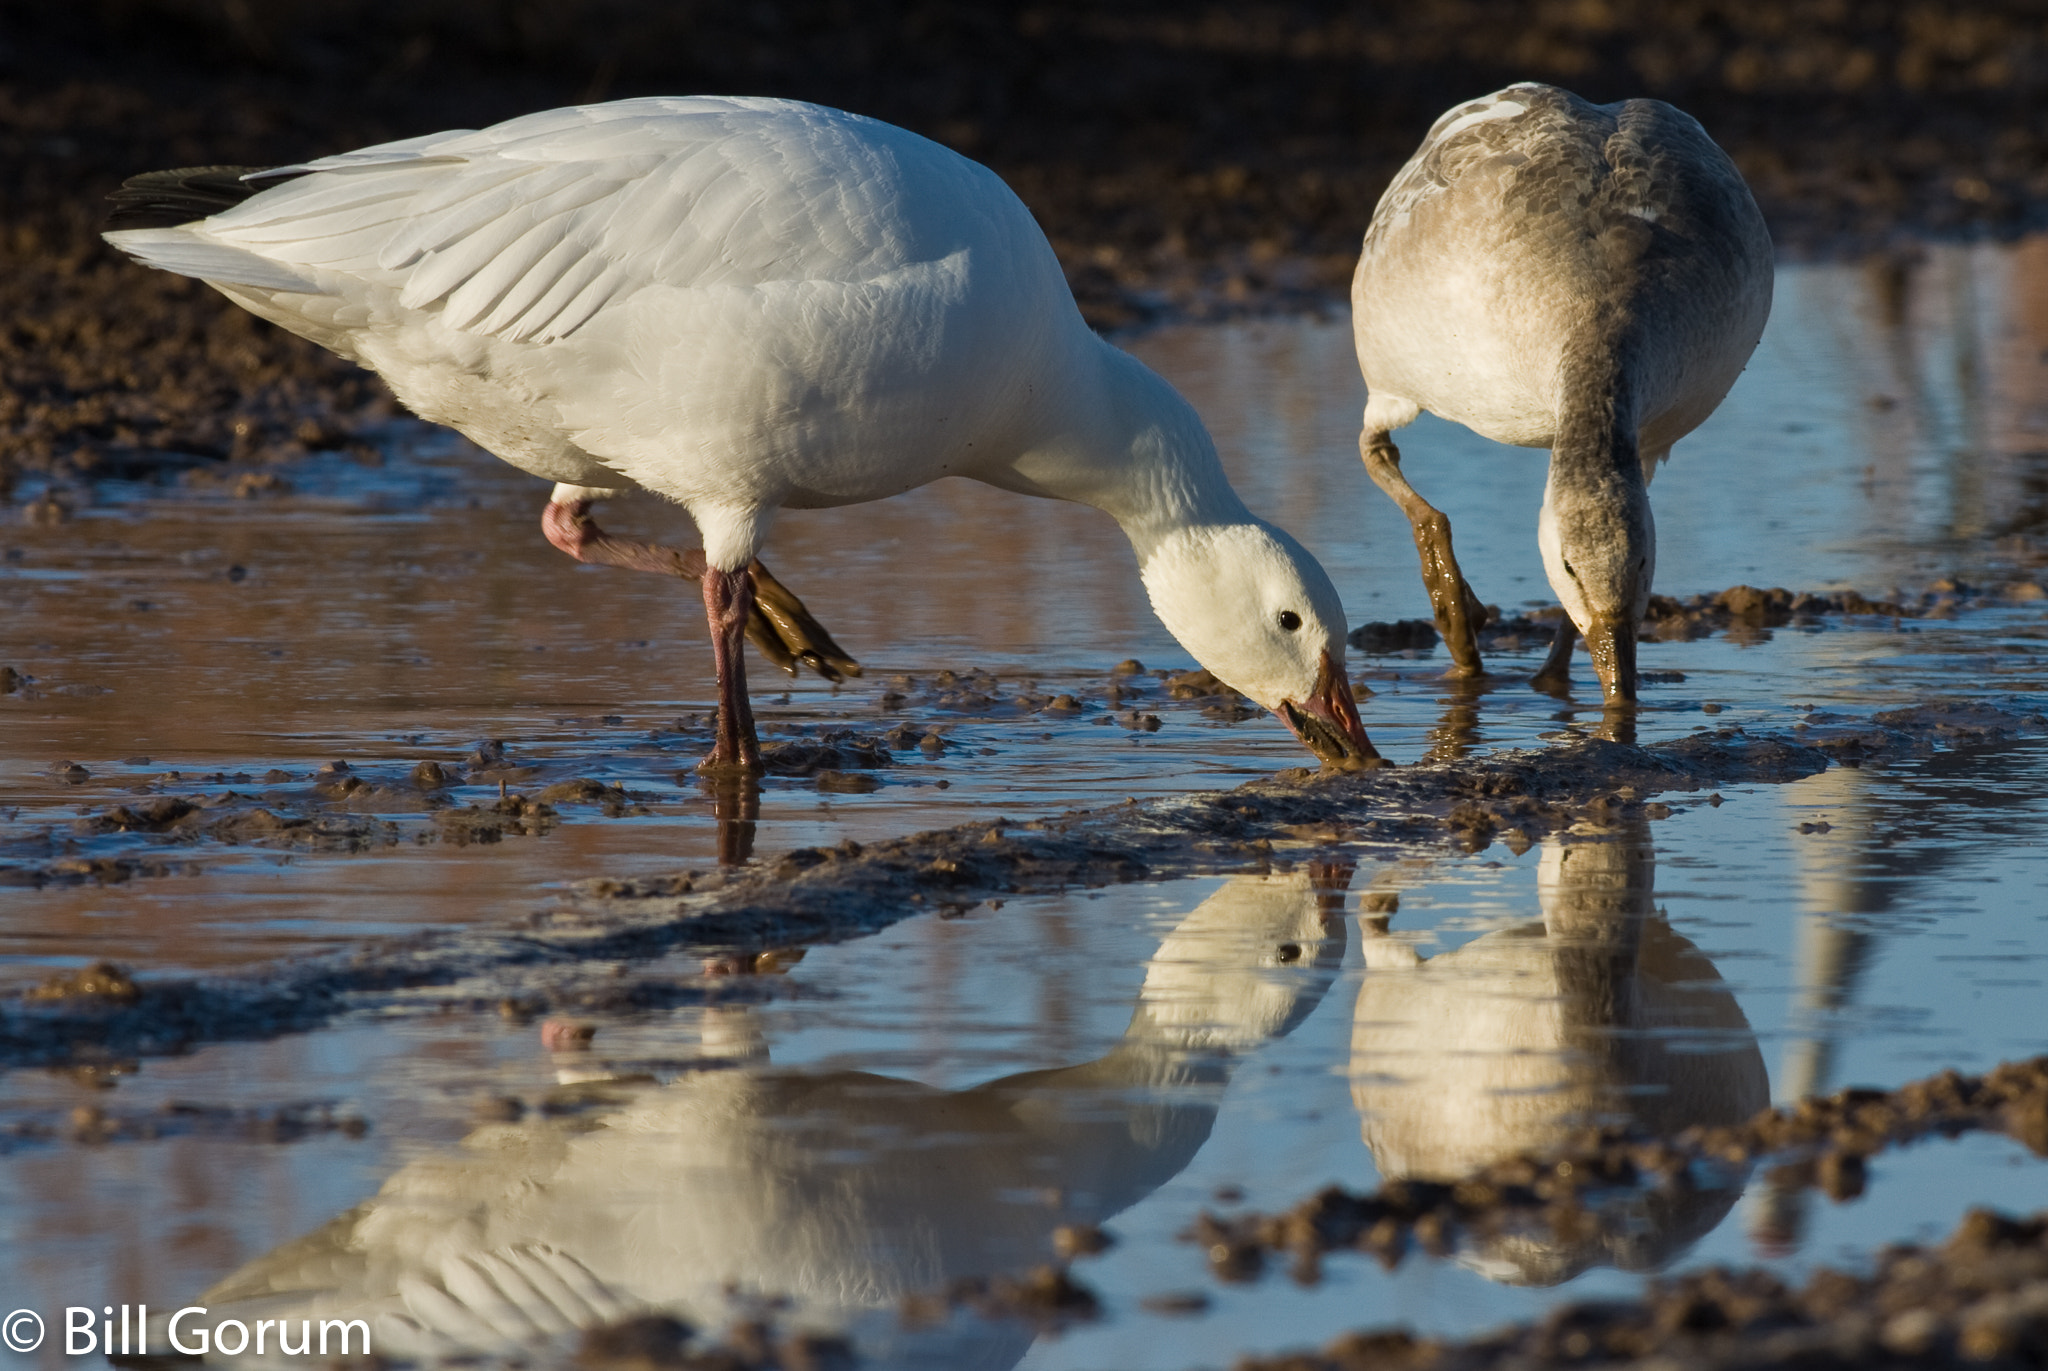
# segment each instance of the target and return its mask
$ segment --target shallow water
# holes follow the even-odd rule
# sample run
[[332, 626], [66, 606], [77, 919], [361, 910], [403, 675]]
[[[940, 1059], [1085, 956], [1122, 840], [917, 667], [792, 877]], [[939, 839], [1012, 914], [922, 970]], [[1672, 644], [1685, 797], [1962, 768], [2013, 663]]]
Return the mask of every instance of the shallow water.
[[[311, 1100], [370, 1126], [278, 1143], [224, 1115], [175, 1115], [155, 1142], [12, 1141], [0, 1167], [0, 1285], [49, 1317], [66, 1304], [177, 1303], [386, 1186], [452, 1185], [464, 1204], [545, 1173], [569, 1202], [505, 1217], [506, 1241], [562, 1248], [617, 1287], [716, 1321], [724, 1278], [801, 1297], [796, 1322], [855, 1325], [878, 1365], [1185, 1368], [1395, 1319], [1434, 1332], [1472, 1332], [1563, 1299], [1636, 1288], [1611, 1262], [1771, 1261], [1789, 1273], [1947, 1229], [1966, 1203], [2048, 1204], [2048, 1173], [2007, 1140], [1979, 1137], [1880, 1155], [1860, 1202], [1749, 1191], [1632, 1232], [1609, 1253], [1480, 1253], [1383, 1272], [1340, 1256], [1319, 1287], [1218, 1285], [1179, 1234], [1202, 1208], [1284, 1208], [1326, 1184], [1463, 1167], [1505, 1137], [1500, 1099], [1516, 1100], [1522, 1146], [1567, 1115], [1723, 1110], [2047, 1052], [2048, 867], [2031, 841], [2048, 801], [2048, 744], [2024, 741], [1751, 788], [1631, 831], [1466, 856], [1376, 851], [1345, 875], [1301, 869], [1016, 901], [824, 948], [710, 1008], [600, 1017], [590, 1052], [549, 1054], [532, 1025], [393, 1001], [314, 1033], [96, 1069], [10, 1074], [0, 1124], [66, 1129], [76, 1108], [153, 1117], [172, 1100], [246, 1111]], [[703, 749], [710, 684], [692, 587], [568, 564], [536, 536], [543, 487], [457, 443], [395, 426], [381, 465], [325, 457], [290, 471], [291, 493], [235, 501], [215, 487], [108, 483], [63, 527], [10, 526], [0, 538], [0, 661], [32, 679], [0, 712], [0, 862], [45, 880], [0, 887], [0, 978], [18, 983], [109, 955], [147, 976], [256, 963], [430, 925], [522, 918], [580, 879], [710, 865], [736, 840], [687, 769]], [[847, 687], [755, 681], [767, 725], [942, 732], [937, 756], [906, 746], [868, 794], [772, 777], [750, 835], [759, 853], [1229, 784], [1304, 760], [1274, 720], [1224, 721], [1111, 664], [1189, 665], [1150, 617], [1116, 529], [1091, 512], [948, 483], [876, 507], [786, 515], [770, 563], [869, 668]], [[2013, 581], [2010, 535], [2038, 528], [2048, 459], [2048, 241], [1927, 251], [1913, 265], [1785, 267], [1770, 334], [1725, 407], [1658, 476], [1659, 592], [1683, 595], [1736, 583], [1913, 592], [1940, 576]], [[1330, 567], [1356, 620], [1426, 617], [1406, 527], [1357, 469], [1358, 385], [1342, 324], [1293, 321], [1159, 331], [1131, 342], [1203, 410], [1249, 503], [1297, 532]], [[2048, 629], [2036, 604], [1969, 605], [1946, 618], [1849, 620], [1648, 645], [1644, 742], [1731, 723], [1782, 731], [1934, 696], [2038, 701]], [[1426, 418], [1401, 436], [1410, 477], [1451, 515], [1474, 586], [1506, 607], [1547, 597], [1532, 536], [1543, 462]], [[1451, 749], [1534, 746], [1599, 721], [1583, 658], [1576, 706], [1527, 691], [1528, 650], [1476, 701], [1436, 680], [1440, 658], [1369, 658], [1366, 725], [1397, 762]], [[1039, 1260], [1056, 1222], [1106, 1217], [1120, 1245], [1077, 1268], [1110, 1317], [1051, 1338], [967, 1319], [905, 1333], [892, 1315], [898, 1294]], [[423, 758], [454, 766], [498, 738], [451, 794], [462, 805], [581, 776], [625, 787], [625, 813], [567, 800], [547, 833], [460, 846], [418, 805], [322, 798], [316, 768], [337, 759], [394, 795]], [[390, 822], [349, 851], [79, 830], [73, 821], [119, 804], [232, 793], [282, 809]], [[495, 1128], [500, 1161], [477, 1162], [478, 1104], [511, 1097], [530, 1108]], [[682, 538], [663, 508], [626, 500], [607, 523]], [[1634, 960], [1618, 973], [1546, 949], [1617, 940]], [[563, 1101], [578, 1079], [646, 1073], [608, 1101]], [[1199, 1290], [1212, 1304], [1200, 1318], [1147, 1312], [1146, 1297]], [[1012, 697], [1075, 694], [1080, 713], [1030, 712]], [[977, 703], [937, 673], [995, 672]], [[111, 881], [96, 856], [168, 868]], [[1636, 1020], [1593, 1014], [1627, 983]], [[1131, 705], [1162, 720], [1155, 733], [1114, 722]]]

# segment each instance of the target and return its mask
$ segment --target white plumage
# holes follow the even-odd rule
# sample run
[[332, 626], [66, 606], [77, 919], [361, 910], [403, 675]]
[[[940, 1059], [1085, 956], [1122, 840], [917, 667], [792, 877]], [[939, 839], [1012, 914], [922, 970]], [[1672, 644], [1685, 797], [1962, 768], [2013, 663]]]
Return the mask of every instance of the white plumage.
[[[558, 486], [545, 525], [556, 545], [583, 559], [697, 575], [691, 556], [609, 537], [587, 519], [588, 501], [636, 484], [684, 504], [704, 539], [702, 578], [720, 666], [722, 718], [714, 763], [757, 766], [736, 644], [753, 602], [750, 566], [777, 510], [876, 500], [949, 475], [1093, 505], [1117, 518], [1132, 540], [1156, 608], [1177, 638], [1223, 679], [1284, 717], [1324, 757], [1373, 759], [1341, 672], [1344, 613], [1326, 574], [1296, 542], [1251, 515], [1230, 488], [1202, 423], [1169, 385], [1085, 328], [1050, 247], [1022, 204], [989, 170], [911, 133], [849, 114], [785, 100], [695, 97], [641, 99], [538, 113], [488, 129], [419, 137], [223, 182], [216, 170], [136, 178], [107, 238], [145, 263], [206, 280], [254, 312], [378, 371], [411, 409]], [[789, 656], [841, 660], [796, 603]], [[193, 200], [207, 174], [215, 200]]]
[[1047, 1260], [1058, 1225], [1106, 1221], [1181, 1173], [1206, 1140], [1236, 1064], [1293, 1029], [1316, 1007], [1344, 959], [1343, 889], [1351, 873], [1300, 867], [1289, 873], [1231, 878], [1173, 930], [1147, 965], [1129, 1028], [1102, 1056], [950, 1091], [863, 1070], [775, 1068], [748, 1007], [714, 1010], [721, 1058], [744, 1057], [734, 1069], [685, 1072], [663, 1085], [613, 1082], [614, 1104], [571, 1118], [544, 1115], [476, 1130], [460, 1149], [413, 1159], [360, 1206], [245, 1266], [200, 1297], [208, 1321], [276, 1319], [299, 1342], [304, 1321], [365, 1319], [382, 1355], [424, 1361], [480, 1355], [558, 1362], [566, 1333], [656, 1309], [712, 1329], [733, 1313], [731, 1291], [789, 1300], [777, 1319], [786, 1328], [857, 1332], [865, 1365], [956, 1370], [1013, 1366], [1033, 1338], [1027, 1321], [968, 1320], [931, 1327], [897, 1317], [907, 1296], [942, 1294], [954, 1280], [1022, 1272]]

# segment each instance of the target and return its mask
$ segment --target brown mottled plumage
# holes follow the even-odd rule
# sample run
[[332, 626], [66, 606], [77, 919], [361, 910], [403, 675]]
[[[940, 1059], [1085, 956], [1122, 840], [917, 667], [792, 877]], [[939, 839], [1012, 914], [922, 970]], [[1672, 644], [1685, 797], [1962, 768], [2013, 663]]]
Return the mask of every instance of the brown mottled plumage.
[[[1657, 462], [1718, 406], [1753, 351], [1769, 313], [1773, 253], [1762, 219], [1737, 169], [1694, 120], [1663, 102], [1637, 99], [1599, 107], [1554, 87], [1522, 83], [1448, 111], [1387, 190], [1367, 232], [1353, 287], [1355, 343], [1370, 392], [1360, 446], [1371, 473], [1413, 520], [1433, 603], [1460, 673], [1481, 670], [1472, 634], [1481, 612], [1451, 553], [1448, 521], [1407, 486], [1390, 433], [1426, 409], [1501, 442], [1553, 451], [1539, 532], [1550, 582], [1588, 642], [1609, 701], [1635, 698], [1634, 629], [1650, 595], [1655, 539], [1646, 486]], [[1567, 627], [1539, 678], [1561, 683], [1572, 636]]]

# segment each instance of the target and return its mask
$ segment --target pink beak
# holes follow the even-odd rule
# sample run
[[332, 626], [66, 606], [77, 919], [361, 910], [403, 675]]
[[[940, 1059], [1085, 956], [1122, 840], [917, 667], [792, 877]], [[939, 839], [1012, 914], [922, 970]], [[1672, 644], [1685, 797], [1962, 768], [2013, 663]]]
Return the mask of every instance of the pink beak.
[[1347, 677], [1325, 649], [1314, 695], [1301, 703], [1283, 700], [1276, 712], [1307, 748], [1328, 766], [1346, 770], [1360, 770], [1389, 765], [1371, 744], [1357, 711]]

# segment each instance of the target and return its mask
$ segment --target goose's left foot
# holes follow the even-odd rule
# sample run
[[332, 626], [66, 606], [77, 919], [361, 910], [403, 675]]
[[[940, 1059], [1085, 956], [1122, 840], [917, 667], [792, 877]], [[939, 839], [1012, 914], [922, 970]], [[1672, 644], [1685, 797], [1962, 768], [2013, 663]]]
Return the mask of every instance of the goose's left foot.
[[1449, 676], [1477, 676], [1485, 674], [1475, 634], [1488, 618], [1485, 608], [1464, 578], [1453, 553], [1449, 519], [1416, 492], [1399, 469], [1400, 453], [1386, 432], [1365, 431], [1360, 438], [1360, 452], [1371, 478], [1402, 510], [1409, 520], [1436, 622], [1453, 663]]
[[[802, 601], [757, 561], [752, 564], [756, 598], [748, 629], [749, 640], [778, 666], [793, 676], [799, 663], [807, 665], [825, 679], [836, 682], [848, 676], [857, 677], [862, 674], [861, 666], [838, 646], [827, 630], [810, 615]], [[778, 658], [768, 645], [771, 640], [783, 655]]]

